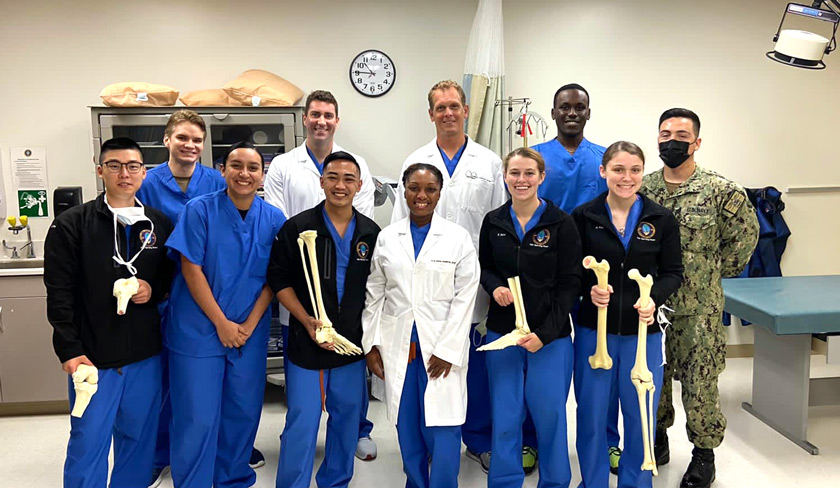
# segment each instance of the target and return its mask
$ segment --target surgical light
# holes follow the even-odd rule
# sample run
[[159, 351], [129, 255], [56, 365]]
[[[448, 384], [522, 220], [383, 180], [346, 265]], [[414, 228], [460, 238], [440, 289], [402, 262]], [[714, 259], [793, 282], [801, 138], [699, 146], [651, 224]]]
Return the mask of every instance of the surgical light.
[[[830, 54], [836, 47], [835, 35], [840, 21], [840, 0], [817, 0], [810, 6], [794, 3], [788, 4], [776, 33], [773, 39], [775, 43], [774, 50], [766, 53], [767, 57], [777, 62], [794, 67], [817, 70], [826, 68], [822, 59], [825, 54]], [[797, 15], [833, 23], [831, 39], [808, 31], [789, 29], [781, 30], [787, 14]], [[822, 5], [828, 8], [823, 10]]]

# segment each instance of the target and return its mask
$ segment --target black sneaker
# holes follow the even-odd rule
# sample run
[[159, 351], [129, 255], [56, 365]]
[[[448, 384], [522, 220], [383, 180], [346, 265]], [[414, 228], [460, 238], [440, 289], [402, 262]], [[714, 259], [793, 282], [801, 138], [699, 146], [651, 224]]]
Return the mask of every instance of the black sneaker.
[[249, 465], [252, 469], [256, 469], [265, 465], [265, 458], [263, 454], [257, 449], [253, 446], [251, 455], [249, 461]]
[[479, 453], [475, 453], [469, 449], [466, 449], [466, 456], [478, 462], [485, 473], [489, 473], [491, 455], [490, 451]]
[[669, 442], [666, 428], [661, 430], [657, 430], [654, 443], [654, 455], [657, 467], [667, 465], [670, 460], [670, 453]]
[[714, 453], [712, 449], [707, 449], [695, 447], [692, 452], [692, 459], [681, 481], [680, 488], [709, 488], [711, 484], [715, 481], [715, 475], [716, 473], [714, 461]]
[[162, 482], [165, 477], [170, 471], [170, 466], [166, 466], [158, 468], [154, 468], [152, 473], [151, 482], [147, 488], [155, 488], [159, 486]]

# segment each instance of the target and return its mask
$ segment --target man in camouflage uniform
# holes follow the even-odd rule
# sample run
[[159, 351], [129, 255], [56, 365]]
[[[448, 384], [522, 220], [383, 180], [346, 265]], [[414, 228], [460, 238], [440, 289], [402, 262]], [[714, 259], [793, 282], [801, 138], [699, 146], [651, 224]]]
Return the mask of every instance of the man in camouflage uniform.
[[748, 262], [757, 242], [758, 226], [755, 212], [742, 187], [714, 172], [696, 165], [694, 157], [702, 142], [699, 136], [700, 122], [698, 116], [690, 110], [677, 108], [665, 111], [660, 118], [659, 137], [660, 156], [665, 163], [665, 168], [645, 176], [642, 192], [656, 202], [670, 209], [680, 223], [683, 261], [685, 272], [683, 285], [665, 304], [673, 310], [673, 323], [665, 341], [667, 362], [657, 416], [655, 453], [659, 466], [671, 460], [666, 429], [674, 424], [674, 410], [672, 400], [672, 379], [680, 380], [682, 387], [682, 401], [686, 413], [688, 438], [694, 445], [691, 462], [681, 482], [681, 488], [707, 487], [715, 480], [714, 450], [723, 440], [726, 421], [721, 409], [717, 380], [725, 365], [726, 334], [722, 322], [724, 299], [720, 278], [738, 275]]

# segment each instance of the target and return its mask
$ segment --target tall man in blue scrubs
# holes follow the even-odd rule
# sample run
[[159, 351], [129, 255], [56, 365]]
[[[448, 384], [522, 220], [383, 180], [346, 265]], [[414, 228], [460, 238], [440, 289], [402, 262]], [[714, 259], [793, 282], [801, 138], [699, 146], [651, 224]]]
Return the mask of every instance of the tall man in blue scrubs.
[[[331, 92], [323, 90], [314, 90], [306, 99], [303, 123], [307, 131], [307, 137], [304, 143], [288, 152], [274, 158], [268, 170], [264, 185], [266, 201], [280, 209], [289, 218], [314, 207], [326, 198], [320, 182], [323, 170], [323, 162], [328, 155], [345, 150], [333, 141], [339, 124], [338, 103]], [[353, 199], [353, 206], [358, 212], [372, 219], [374, 215], [374, 199], [375, 187], [367, 163], [362, 157], [351, 153], [358, 164], [361, 172], [361, 188]], [[367, 418], [369, 394], [365, 387], [356, 456], [362, 460], [374, 460], [377, 455], [376, 445], [370, 436], [374, 424]], [[284, 345], [288, 343], [289, 312], [281, 307], [280, 314]], [[284, 368], [287, 368], [287, 355], [284, 355]]]
[[[272, 247], [268, 275], [269, 285], [281, 303], [291, 314], [287, 348], [286, 390], [288, 407], [281, 443], [276, 488], [307, 488], [310, 484], [322, 409], [329, 413], [324, 460], [315, 478], [318, 487], [347, 487], [353, 475], [354, 453], [358, 439], [358, 421], [362, 410], [366, 365], [363, 355], [340, 355], [333, 351], [333, 343], [317, 344], [314, 332], [321, 322], [314, 317], [315, 304], [311, 303], [307, 279], [319, 280], [324, 308], [336, 331], [361, 349], [362, 329], [361, 319], [365, 301], [365, 288], [370, 269], [370, 260], [380, 228], [373, 221], [354, 209], [352, 203], [361, 185], [359, 164], [353, 155], [343, 151], [330, 154], [324, 159], [321, 185], [326, 197], [325, 201], [292, 217], [279, 233]], [[316, 249], [319, 276], [303, 270], [311, 270], [308, 259], [303, 260], [297, 242], [301, 231], [317, 230]]]
[[[174, 267], [166, 256], [164, 244], [172, 231], [172, 224], [161, 212], [138, 204], [135, 195], [146, 175], [139, 146], [129, 138], [107, 140], [102, 146], [96, 175], [104, 181], [105, 192], [86, 204], [72, 208], [55, 219], [48, 232], [45, 243], [44, 280], [47, 291], [47, 316], [54, 329], [53, 344], [64, 371], [72, 375], [80, 365], [95, 366], [98, 370], [98, 387], [81, 418], [71, 417], [71, 428], [64, 473], [64, 486], [70, 488], [105, 488], [108, 477], [108, 454], [114, 437], [114, 464], [110, 480], [113, 487], [146, 486], [152, 469], [161, 397], [161, 340], [158, 304], [168, 292]], [[139, 289], [132, 297], [123, 315], [117, 314], [117, 301], [113, 295], [115, 280], [133, 277], [139, 281]], [[76, 397], [72, 378], [68, 377], [71, 408]]]
[[[543, 156], [546, 164], [546, 179], [539, 189], [539, 197], [551, 200], [563, 211], [570, 214], [577, 207], [593, 199], [607, 190], [606, 180], [599, 174], [605, 147], [592, 143], [584, 137], [584, 128], [591, 115], [590, 98], [587, 90], [576, 82], [561, 86], [555, 93], [551, 115], [557, 126], [557, 138], [531, 147]], [[618, 464], [621, 451], [619, 447], [620, 438], [617, 427], [618, 419], [618, 389], [612, 389], [610, 396], [607, 429], [610, 463], [610, 471], [614, 474], [618, 474]], [[579, 305], [575, 304], [572, 314], [575, 319]]]
[[[412, 164], [425, 163], [433, 165], [441, 171], [444, 180], [440, 199], [435, 211], [439, 215], [464, 227], [472, 237], [474, 247], [478, 249], [479, 233], [485, 214], [501, 205], [508, 199], [504, 182], [501, 159], [489, 149], [468, 138], [464, 131], [469, 109], [463, 89], [455, 81], [445, 80], [434, 85], [428, 94], [429, 117], [436, 130], [435, 139], [413, 152], [404, 160], [400, 175]], [[467, 448], [467, 456], [478, 461], [485, 472], [489, 471], [491, 442], [491, 426], [489, 389], [484, 353], [475, 350], [484, 343], [484, 337], [475, 329], [487, 316], [489, 297], [483, 289], [479, 288], [472, 319], [471, 340], [467, 378], [468, 400], [466, 420], [462, 428], [462, 439]], [[393, 211], [391, 223], [398, 221], [410, 215], [404, 199], [398, 198]], [[405, 193], [404, 184], [399, 182], [397, 196]]]

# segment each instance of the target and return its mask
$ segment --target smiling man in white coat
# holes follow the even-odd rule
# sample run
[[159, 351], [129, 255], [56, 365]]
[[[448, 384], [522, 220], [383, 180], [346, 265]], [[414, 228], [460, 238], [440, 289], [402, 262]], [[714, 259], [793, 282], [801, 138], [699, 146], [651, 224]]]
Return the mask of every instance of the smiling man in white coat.
[[[445, 80], [434, 85], [428, 95], [430, 120], [436, 127], [436, 137], [429, 143], [418, 149], [406, 158], [401, 170], [401, 175], [411, 164], [424, 163], [437, 167], [443, 175], [443, 186], [435, 213], [459, 225], [468, 231], [477, 250], [480, 228], [485, 214], [503, 204], [507, 199], [501, 161], [498, 155], [467, 137], [463, 127], [470, 111], [463, 90], [455, 81]], [[469, 367], [467, 378], [469, 399], [466, 420], [462, 428], [462, 439], [467, 448], [467, 455], [481, 464], [484, 471], [489, 470], [491, 435], [491, 421], [489, 409], [489, 389], [483, 353], [475, 351], [485, 340], [475, 328], [486, 316], [489, 304], [489, 296], [479, 287], [472, 319]], [[405, 200], [398, 197], [391, 219], [392, 223], [407, 217], [409, 213]], [[404, 195], [405, 187], [400, 181], [396, 195]]]
[[[324, 90], [315, 90], [309, 94], [306, 100], [303, 121], [308, 136], [303, 144], [273, 159], [264, 182], [265, 200], [280, 209], [288, 219], [315, 206], [326, 199], [320, 182], [323, 170], [323, 162], [328, 155], [346, 150], [334, 143], [335, 133], [339, 125], [338, 104], [331, 92]], [[361, 171], [361, 188], [353, 199], [353, 207], [362, 214], [372, 219], [374, 215], [374, 199], [375, 187], [367, 163], [361, 156], [352, 153]], [[374, 460], [377, 454], [376, 446], [370, 436], [374, 424], [367, 419], [368, 403], [368, 392], [365, 388], [356, 457], [363, 460]], [[287, 343], [288, 335], [289, 313], [281, 307], [279, 319], [282, 325], [284, 346]]]

